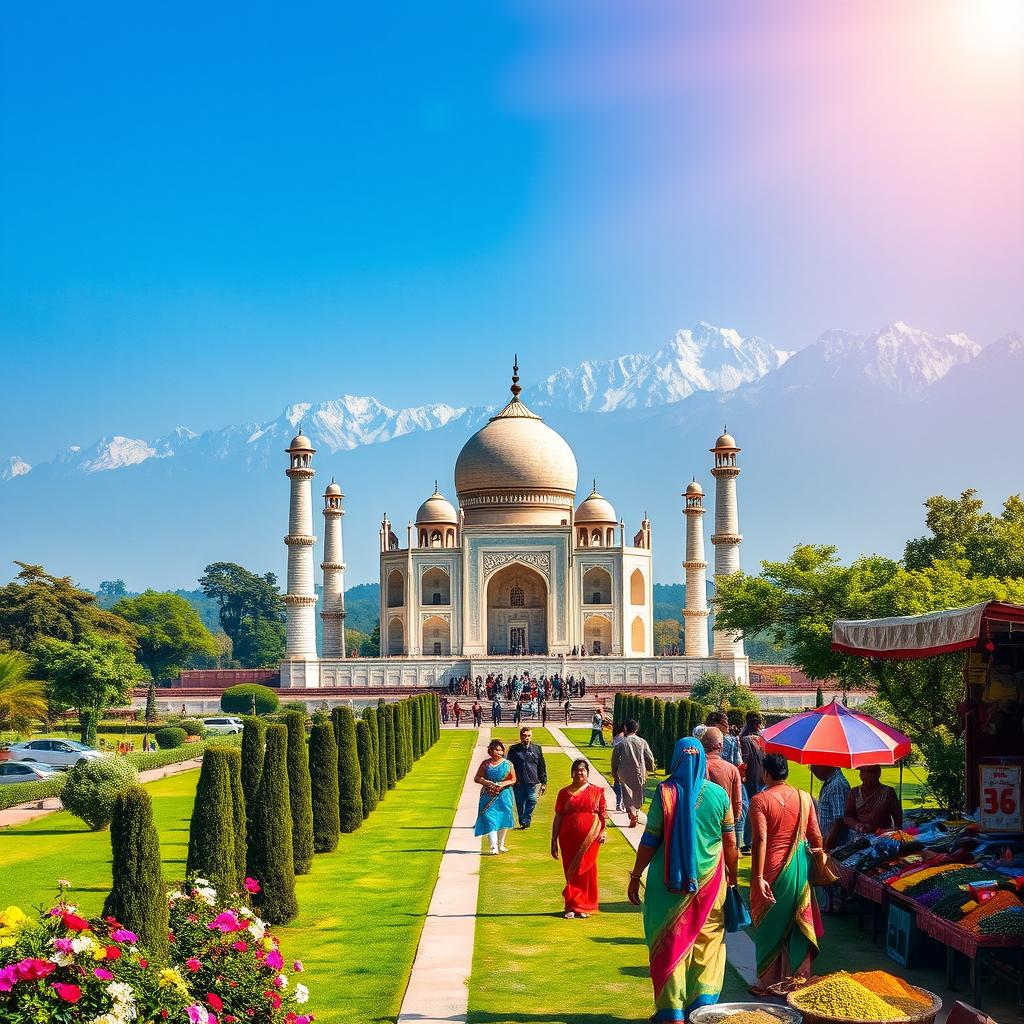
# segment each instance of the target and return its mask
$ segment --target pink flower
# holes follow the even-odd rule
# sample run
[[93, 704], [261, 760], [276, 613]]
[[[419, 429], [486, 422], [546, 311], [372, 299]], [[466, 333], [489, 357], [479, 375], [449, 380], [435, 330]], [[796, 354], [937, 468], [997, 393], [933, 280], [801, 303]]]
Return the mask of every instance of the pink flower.
[[249, 947], [247, 942], [243, 940], [238, 940], [233, 943], [231, 948], [239, 952], [243, 952], [247, 951]]
[[82, 989], [77, 985], [58, 982], [54, 982], [52, 986], [63, 1001], [74, 1004], [80, 1000], [82, 995]]
[[292, 966], [294, 971], [297, 973], [302, 973], [304, 970], [304, 966], [302, 962], [298, 960], [294, 961]]
[[10, 992], [19, 979], [16, 974], [15, 965], [8, 965], [0, 970], [0, 992]]
[[73, 952], [73, 948], [71, 940], [66, 938], [57, 938], [53, 940], [53, 947], [63, 953], [70, 954]]
[[252, 894], [256, 894], [260, 892], [261, 888], [257, 880], [247, 876], [244, 883], [244, 886], [247, 891]]
[[201, 961], [195, 957], [187, 959], [186, 966], [191, 972], [196, 972], [201, 969], [202, 965]]
[[221, 913], [209, 924], [208, 928], [218, 930], [223, 934], [236, 931], [241, 930], [245, 927], [239, 920], [234, 911], [226, 910]]
[[207, 1010], [202, 1006], [197, 1004], [186, 1007], [186, 1012], [190, 1020], [191, 1024], [207, 1024], [210, 1016]]
[[271, 949], [266, 955], [264, 959], [265, 965], [275, 970], [280, 970], [283, 966], [283, 958], [278, 949]]
[[93, 972], [96, 977], [101, 980], [106, 981], [112, 980], [114, 976], [112, 972], [104, 968], [96, 967]]
[[287, 983], [287, 979], [282, 975], [278, 974], [273, 978], [272, 983], [276, 988], [281, 989], [285, 987]]
[[137, 935], [128, 929], [122, 928], [118, 928], [112, 933], [112, 937], [115, 942], [124, 942], [132, 944], [137, 943], [138, 939]]
[[34, 958], [27, 958], [14, 965], [14, 969], [17, 980], [35, 981], [45, 977], [54, 971], [57, 965], [53, 962]]
[[66, 928], [72, 931], [81, 932], [89, 929], [89, 923], [82, 918], [65, 911], [61, 913], [63, 923]]

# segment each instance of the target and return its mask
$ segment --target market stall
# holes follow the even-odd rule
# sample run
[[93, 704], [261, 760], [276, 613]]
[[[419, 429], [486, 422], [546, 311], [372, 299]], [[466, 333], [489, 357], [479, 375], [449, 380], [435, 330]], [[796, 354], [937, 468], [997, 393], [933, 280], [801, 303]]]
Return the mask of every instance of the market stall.
[[982, 1005], [982, 979], [989, 969], [1012, 978], [1024, 1006], [1024, 901], [1024, 823], [1022, 819], [1021, 776], [1024, 765], [1024, 606], [990, 602], [966, 608], [940, 611], [924, 615], [870, 620], [843, 620], [833, 623], [833, 650], [874, 659], [912, 659], [964, 652], [964, 698], [959, 707], [966, 748], [966, 819], [954, 821], [924, 811], [902, 831], [857, 837], [833, 852], [833, 861], [848, 890], [879, 907], [888, 922], [887, 943], [896, 958], [912, 956], [914, 942], [925, 935], [944, 946], [950, 985], [954, 982], [956, 955], [967, 956], [972, 968], [975, 1005]]

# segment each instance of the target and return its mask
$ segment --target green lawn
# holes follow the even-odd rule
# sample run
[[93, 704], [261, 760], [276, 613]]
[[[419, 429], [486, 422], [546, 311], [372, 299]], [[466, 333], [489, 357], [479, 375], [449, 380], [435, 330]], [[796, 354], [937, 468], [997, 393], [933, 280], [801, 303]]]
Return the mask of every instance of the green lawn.
[[[491, 729], [491, 739], [501, 739], [507, 746], [519, 741], [519, 726], [501, 726]], [[524, 725], [530, 727], [533, 733], [533, 742], [543, 746], [557, 746], [556, 741], [550, 732], [545, 728], [534, 726], [527, 721]]]
[[[393, 1019], [397, 1015], [476, 735], [475, 731], [446, 732], [356, 834], [342, 836], [336, 853], [316, 856], [311, 873], [297, 880], [300, 915], [289, 927], [280, 929], [285, 955], [305, 961], [311, 1008], [320, 1022], [358, 1022]], [[69, 813], [59, 812], [0, 833], [0, 909], [14, 903], [25, 909], [50, 902], [57, 877], [72, 881], [72, 898], [86, 914], [98, 914], [110, 885], [110, 845], [108, 832], [93, 833]], [[167, 881], [183, 877], [190, 818], [198, 769], [149, 784]]]

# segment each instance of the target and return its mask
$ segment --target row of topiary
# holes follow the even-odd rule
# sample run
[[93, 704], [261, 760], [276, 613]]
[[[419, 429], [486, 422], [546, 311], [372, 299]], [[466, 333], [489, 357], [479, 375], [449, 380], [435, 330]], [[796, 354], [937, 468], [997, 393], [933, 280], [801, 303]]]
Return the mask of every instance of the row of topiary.
[[675, 744], [680, 738], [692, 735], [695, 727], [704, 723], [706, 716], [713, 708], [688, 698], [677, 701], [665, 701], [656, 697], [646, 697], [637, 694], [617, 692], [614, 699], [613, 716], [615, 721], [622, 723], [632, 719], [639, 723], [639, 735], [646, 739], [658, 764], [665, 769], [670, 765]]
[[298, 913], [294, 877], [309, 872], [315, 853], [331, 852], [337, 847], [340, 834], [354, 831], [439, 737], [439, 706], [435, 695], [419, 695], [398, 702], [366, 707], [358, 721], [349, 706], [335, 708], [330, 717], [315, 715], [307, 748], [304, 713], [287, 711], [282, 724], [269, 724], [256, 717], [246, 719], [240, 752], [208, 748], [198, 782], [191, 825], [187, 869], [211, 880], [219, 891], [233, 891], [246, 876], [259, 879], [262, 889], [257, 901], [263, 918], [273, 923], [286, 923]]

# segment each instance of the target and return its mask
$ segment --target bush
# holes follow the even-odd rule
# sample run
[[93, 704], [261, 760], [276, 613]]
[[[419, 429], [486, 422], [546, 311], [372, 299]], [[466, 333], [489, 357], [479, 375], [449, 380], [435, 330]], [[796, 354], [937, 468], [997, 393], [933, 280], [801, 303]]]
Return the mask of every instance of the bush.
[[310, 718], [309, 713], [305, 702], [292, 700], [281, 704], [279, 710], [283, 712], [290, 712], [294, 711], [302, 714], [304, 718]]
[[652, 731], [652, 749], [656, 760], [664, 769], [669, 765], [665, 758], [664, 747], [665, 710], [664, 701], [656, 699], [654, 705], [654, 711]]
[[332, 711], [332, 719], [338, 750], [337, 770], [339, 782], [339, 808], [340, 828], [342, 833], [350, 833], [359, 828], [363, 819], [360, 766], [357, 746], [355, 722], [351, 707], [339, 706]]
[[96, 831], [104, 829], [110, 823], [117, 797], [130, 785], [137, 782], [137, 773], [134, 767], [123, 758], [107, 758], [100, 760], [91, 760], [75, 766], [69, 771], [61, 795], [64, 808], [74, 814]]
[[372, 772], [372, 754], [369, 727], [364, 720], [360, 719], [355, 722], [356, 732], [357, 750], [360, 769], [360, 788], [362, 812], [364, 819], [375, 809], [377, 801]]
[[309, 757], [306, 742], [305, 727], [306, 715], [304, 711], [290, 711], [285, 714], [285, 722], [288, 732], [288, 771], [290, 807], [293, 825], [293, 852], [295, 874], [307, 874], [312, 864], [314, 850]]
[[377, 727], [377, 716], [374, 708], [370, 706], [363, 709], [362, 718], [366, 723], [369, 731], [371, 756], [370, 779], [375, 794], [374, 807], [380, 801], [379, 759], [379, 737]]
[[730, 677], [717, 673], [705, 673], [692, 687], [690, 696], [693, 700], [727, 712], [734, 709], [742, 711], [761, 711], [760, 703], [756, 695], [746, 686], [737, 683]]
[[410, 703], [411, 726], [412, 738], [412, 757], [413, 761], [417, 760], [422, 756], [423, 750], [421, 715], [421, 705], [418, 697], [414, 697]]
[[162, 873], [159, 837], [153, 822], [151, 797], [140, 785], [132, 783], [117, 796], [111, 822], [112, 870], [113, 886], [104, 904], [103, 915], [114, 917], [123, 927], [135, 933], [141, 946], [160, 960], [168, 954], [168, 906]]
[[246, 827], [247, 841], [246, 845], [248, 873], [252, 873], [253, 832], [256, 797], [262, 775], [267, 724], [258, 718], [250, 716], [244, 722], [241, 746], [241, 779], [247, 814]]
[[926, 792], [931, 799], [952, 815], [963, 813], [965, 798], [965, 758], [963, 737], [956, 736], [944, 726], [940, 725], [921, 739], [920, 750], [928, 770]]
[[155, 731], [154, 736], [159, 747], [164, 750], [174, 749], [180, 747], [186, 743], [188, 735], [184, 729], [172, 726], [159, 729]]
[[188, 736], [195, 736], [202, 737], [205, 731], [205, 727], [200, 719], [189, 718], [183, 718], [173, 723], [175, 726], [184, 730]]
[[18, 783], [0, 786], [0, 811], [10, 808], [22, 803], [38, 801], [51, 797], [59, 796], [67, 780], [65, 773], [60, 773], [53, 778], [45, 781]]
[[397, 754], [398, 742], [396, 734], [397, 717], [394, 711], [394, 705], [384, 704], [379, 706], [379, 712], [383, 714], [383, 720], [385, 725], [387, 789], [395, 788], [397, 781]]
[[252, 838], [252, 854], [249, 873], [259, 882], [262, 891], [256, 896], [261, 916], [271, 923], [282, 924], [292, 920], [299, 911], [295, 891], [292, 827], [287, 769], [288, 731], [285, 725], [272, 725], [267, 728], [263, 770], [256, 796]]
[[333, 726], [329, 720], [315, 722], [312, 728], [309, 745], [309, 771], [312, 789], [313, 846], [317, 853], [331, 852], [337, 848], [340, 830], [338, 752]]
[[256, 714], [261, 715], [271, 714], [277, 710], [279, 705], [279, 697], [277, 692], [272, 688], [258, 684], [240, 684], [226, 688], [221, 697], [221, 708], [223, 712], [231, 714], [242, 714], [247, 715], [253, 713], [253, 701], [255, 697], [255, 708]]
[[246, 877], [247, 857], [247, 821], [246, 806], [241, 777], [241, 749], [234, 746], [218, 745], [218, 749], [226, 755], [229, 772], [232, 801], [232, 821], [234, 832], [234, 852], [236, 883], [236, 890], [241, 891]]
[[209, 880], [218, 892], [229, 893], [237, 888], [238, 882], [235, 858], [235, 828], [229, 763], [224, 748], [211, 747], [205, 753], [196, 790], [190, 824], [186, 871], [190, 876], [199, 875]]
[[677, 727], [677, 702], [669, 700], [665, 703], [664, 716], [664, 725], [662, 741], [662, 755], [661, 762], [667, 772], [670, 768], [676, 740], [678, 736]]
[[387, 738], [386, 727], [386, 717], [381, 706], [372, 706], [367, 708], [365, 712], [375, 725], [376, 731], [376, 749], [377, 761], [375, 778], [378, 794], [378, 803], [385, 798], [388, 788]]

